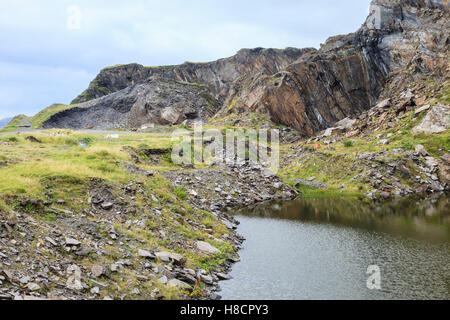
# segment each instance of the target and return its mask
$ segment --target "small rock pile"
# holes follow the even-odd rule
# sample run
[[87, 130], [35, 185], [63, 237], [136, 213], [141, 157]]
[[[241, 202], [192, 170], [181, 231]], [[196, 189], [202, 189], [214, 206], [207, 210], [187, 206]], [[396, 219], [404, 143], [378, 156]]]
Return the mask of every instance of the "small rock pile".
[[190, 202], [197, 207], [219, 214], [222, 211], [235, 207], [251, 205], [256, 203], [282, 199], [287, 200], [294, 199], [299, 193], [283, 182], [280, 177], [267, 170], [262, 166], [258, 164], [251, 164], [248, 160], [230, 165], [225, 164], [215, 165], [208, 169], [202, 169], [184, 170], [162, 173], [172, 180], [175, 186], [183, 187], [188, 191]]

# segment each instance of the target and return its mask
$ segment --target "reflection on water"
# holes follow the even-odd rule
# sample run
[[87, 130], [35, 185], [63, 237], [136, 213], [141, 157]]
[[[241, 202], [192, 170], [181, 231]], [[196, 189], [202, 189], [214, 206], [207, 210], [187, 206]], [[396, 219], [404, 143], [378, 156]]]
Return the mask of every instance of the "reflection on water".
[[[221, 283], [223, 299], [450, 299], [450, 221], [449, 198], [445, 196], [438, 199], [425, 200], [405, 199], [383, 204], [367, 203], [358, 199], [330, 198], [302, 199], [287, 203], [273, 203], [238, 211], [237, 218], [241, 223], [239, 231], [247, 240], [241, 253], [241, 262], [235, 265], [232, 272], [233, 280]], [[369, 275], [365, 273], [369, 265], [378, 265], [382, 272], [382, 290], [368, 290], [366, 284]]]
[[400, 199], [396, 201], [379, 204], [371, 202], [365, 202], [352, 198], [323, 198], [301, 199], [288, 203], [276, 202], [242, 210], [237, 214], [247, 216], [280, 219], [295, 220], [307, 222], [327, 223], [344, 226], [378, 231], [432, 241], [450, 241], [450, 197], [442, 197], [428, 200], [420, 199]]

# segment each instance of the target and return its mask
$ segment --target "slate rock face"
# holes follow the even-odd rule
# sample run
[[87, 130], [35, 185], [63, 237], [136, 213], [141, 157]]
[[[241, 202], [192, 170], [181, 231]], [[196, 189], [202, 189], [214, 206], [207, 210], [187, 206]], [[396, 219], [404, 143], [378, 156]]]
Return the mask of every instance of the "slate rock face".
[[366, 39], [366, 43], [370, 42], [377, 47], [381, 65], [388, 70], [409, 64], [418, 71], [425, 72], [448, 65], [448, 61], [443, 54], [448, 51], [450, 22], [449, 17], [449, 3], [445, 0], [412, 0], [408, 1], [394, 0], [371, 0], [370, 13], [365, 23], [358, 32], [359, 41]]
[[72, 104], [84, 102], [101, 97], [126, 88], [151, 77], [157, 76], [167, 80], [204, 84], [208, 86], [214, 96], [219, 97], [226, 96], [231, 83], [241, 76], [254, 72], [263, 72], [268, 74], [272, 74], [280, 70], [300, 57], [305, 53], [315, 49], [305, 49], [287, 48], [283, 50], [258, 48], [254, 49], [242, 49], [234, 56], [207, 63], [197, 63], [187, 62], [177, 66], [145, 67], [136, 63], [103, 69], [99, 74], [91, 83], [88, 89], [82, 94], [72, 101]]
[[100, 129], [123, 128], [139, 128], [144, 125], [151, 124], [180, 124], [187, 120], [197, 120], [206, 119], [213, 115], [217, 107], [209, 92], [204, 86], [182, 83], [153, 77], [142, 82], [105, 96], [80, 104], [75, 108], [58, 113], [53, 116], [43, 124], [43, 128], [67, 128], [80, 129], [87, 128]]
[[130, 64], [107, 68], [103, 69], [91, 83], [88, 89], [72, 101], [72, 104], [76, 104], [99, 98], [126, 88], [136, 83], [146, 79], [152, 75], [150, 71], [154, 70], [147, 69], [143, 66], [135, 63]]
[[281, 79], [279, 84], [266, 85], [265, 91], [261, 98], [261, 103], [266, 106], [271, 116], [272, 121], [290, 126], [307, 135], [323, 130], [331, 126], [336, 122], [347, 117], [352, 117], [368, 108], [375, 103], [384, 80], [384, 73], [373, 64], [365, 60], [363, 53], [352, 47], [342, 52], [328, 54], [320, 53], [309, 56], [291, 65], [283, 72], [279, 73]]
[[187, 121], [205, 121], [211, 117], [217, 112], [228, 95], [233, 82], [240, 77], [252, 73], [272, 74], [279, 71], [306, 53], [316, 49], [303, 49], [287, 48], [282, 50], [257, 48], [240, 50], [235, 56], [207, 63], [195, 63], [187, 62], [179, 66], [147, 67], [137, 64], [122, 65], [103, 69], [100, 73], [91, 83], [88, 89], [75, 99], [71, 104], [78, 104], [75, 108], [56, 114], [43, 124], [42, 128], [105, 129], [121, 128], [132, 129], [148, 124], [177, 125]]

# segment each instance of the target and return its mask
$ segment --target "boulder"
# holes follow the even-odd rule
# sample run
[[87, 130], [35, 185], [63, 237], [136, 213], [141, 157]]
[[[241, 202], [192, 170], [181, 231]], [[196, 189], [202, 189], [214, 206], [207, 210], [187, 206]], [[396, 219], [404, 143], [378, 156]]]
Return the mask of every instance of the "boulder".
[[390, 99], [386, 99], [382, 101], [377, 104], [376, 107], [378, 109], [384, 109], [390, 107], [391, 103], [391, 100]]
[[429, 105], [425, 105], [415, 110], [415, 115], [417, 115], [425, 111], [430, 109], [431, 105], [427, 104]]
[[25, 286], [28, 290], [33, 291], [39, 291], [41, 289], [39, 285], [35, 283], [30, 283]]
[[167, 284], [169, 288], [175, 288], [188, 289], [192, 287], [188, 284], [184, 282], [177, 279], [173, 279], [169, 281], [168, 280]]
[[357, 136], [361, 133], [360, 130], [356, 130], [352, 131], [346, 134], [346, 138], [353, 138]]
[[330, 128], [326, 129], [326, 130], [323, 135], [324, 137], [328, 137], [344, 133], [345, 132], [345, 128], [341, 127], [332, 127], [334, 128]]
[[164, 262], [173, 262], [176, 264], [184, 264], [186, 261], [186, 259], [182, 256], [178, 254], [173, 253], [164, 251], [159, 252], [155, 253], [155, 256], [160, 260]]
[[358, 120], [352, 119], [348, 118], [346, 118], [336, 123], [336, 127], [347, 129], [352, 129], [353, 125], [354, 126], [357, 121]]
[[420, 133], [431, 134], [444, 132], [450, 128], [450, 106], [442, 104], [437, 104], [430, 110], [426, 116], [419, 125], [413, 128], [411, 132], [415, 134]]
[[114, 204], [110, 202], [106, 202], [108, 203], [104, 203], [101, 205], [102, 209], [107, 210], [111, 210], [113, 208]]
[[153, 259], [155, 258], [155, 254], [154, 256], [151, 252], [141, 249], [138, 249], [138, 255], [141, 257]]
[[82, 243], [77, 240], [72, 238], [65, 238], [66, 245], [71, 246], [78, 246]]
[[420, 144], [415, 147], [415, 152], [416, 152], [420, 154], [425, 157], [429, 155], [427, 151], [425, 149], [423, 145]]
[[165, 276], [162, 276], [159, 280], [160, 283], [163, 284], [167, 284], [168, 280], [169, 279]]
[[219, 250], [210, 244], [206, 242], [202, 241], [198, 241], [195, 243], [196, 249], [204, 253], [211, 254], [220, 253], [220, 250]]
[[67, 273], [69, 276], [68, 280], [67, 278], [66, 286], [68, 289], [78, 291], [83, 290], [83, 285], [81, 281], [81, 269], [76, 265], [70, 265], [67, 269]]
[[417, 106], [420, 106], [424, 104], [427, 98], [426, 96], [420, 96], [422, 97], [415, 98], [414, 101]]
[[91, 271], [95, 278], [96, 276], [97, 278], [101, 276], [105, 273], [105, 268], [102, 266], [98, 265], [94, 265], [91, 269]]
[[412, 96], [409, 96], [403, 99], [397, 104], [396, 109], [397, 113], [399, 113], [406, 110], [408, 108], [406, 107], [412, 106], [415, 104], [413, 99]]
[[435, 158], [431, 157], [427, 157], [425, 158], [427, 166], [433, 168], [438, 166], [438, 162]]
[[172, 107], [167, 107], [161, 111], [161, 119], [169, 124], [173, 124], [171, 125], [178, 123], [182, 115], [176, 109]]
[[378, 144], [383, 145], [388, 145], [390, 143], [389, 139], [382, 139], [378, 141]]
[[232, 278], [233, 277], [229, 275], [224, 273], [216, 273], [216, 275], [219, 279], [220, 280], [231, 280]]
[[34, 143], [41, 143], [43, 142], [33, 136], [29, 136], [25, 138], [27, 141]]

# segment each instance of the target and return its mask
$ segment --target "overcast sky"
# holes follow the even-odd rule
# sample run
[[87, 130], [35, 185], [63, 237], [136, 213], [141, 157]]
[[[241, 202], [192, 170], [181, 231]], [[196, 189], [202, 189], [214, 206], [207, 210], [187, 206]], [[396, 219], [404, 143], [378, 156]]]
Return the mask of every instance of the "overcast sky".
[[179, 64], [187, 61], [204, 62], [230, 56], [242, 48], [265, 47], [283, 48], [288, 47], [319, 47], [329, 36], [356, 31], [366, 18], [370, 0], [201, 0], [71, 0], [0, 0], [0, 119], [22, 113], [32, 115], [54, 102], [67, 103], [84, 90], [99, 71], [105, 66], [135, 62], [150, 66]]

